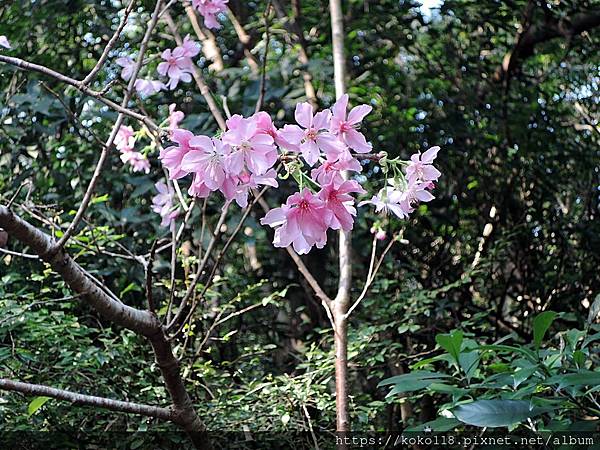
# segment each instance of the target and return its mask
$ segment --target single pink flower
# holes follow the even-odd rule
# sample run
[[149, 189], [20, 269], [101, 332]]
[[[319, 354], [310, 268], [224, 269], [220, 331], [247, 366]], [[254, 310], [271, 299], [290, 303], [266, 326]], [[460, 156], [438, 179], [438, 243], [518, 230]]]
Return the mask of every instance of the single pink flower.
[[157, 80], [145, 79], [136, 79], [134, 86], [137, 92], [143, 97], [147, 97], [159, 92], [166, 86], [163, 83]]
[[342, 175], [342, 171], [351, 171], [360, 172], [362, 169], [360, 162], [352, 157], [350, 153], [347, 150], [340, 153], [337, 158], [328, 156], [326, 160], [322, 162], [319, 166], [311, 171], [311, 178], [320, 184], [323, 185], [333, 180], [339, 183], [345, 181]]
[[250, 172], [259, 175], [264, 174], [267, 170], [273, 166], [277, 159], [277, 153], [273, 139], [269, 134], [258, 132], [257, 123], [256, 118], [236, 119], [228, 121], [228, 125], [233, 125], [233, 128], [227, 131], [223, 136], [223, 142], [230, 145], [234, 148], [228, 159], [228, 170], [234, 175], [240, 173], [244, 168], [244, 163]]
[[325, 245], [327, 238], [327, 231], [332, 215], [330, 210], [326, 207], [325, 203], [306, 188], [301, 192], [290, 195], [285, 204], [268, 212], [265, 217], [261, 219], [261, 224], [270, 226], [276, 229], [273, 243], [275, 247], [286, 247], [292, 244], [295, 251], [300, 254], [307, 254], [315, 244], [319, 249]]
[[132, 166], [134, 172], [141, 172], [150, 173], [150, 163], [146, 156], [139, 152], [130, 150], [126, 150], [121, 153], [120, 157], [123, 163], [128, 164]]
[[234, 198], [236, 202], [240, 207], [245, 208], [248, 204], [248, 195], [250, 190], [261, 185], [267, 185], [273, 187], [278, 187], [277, 174], [274, 169], [270, 169], [264, 175], [258, 175], [247, 172], [242, 173], [237, 177], [240, 184], [237, 185]]
[[181, 169], [182, 161], [185, 155], [192, 150], [190, 142], [194, 135], [189, 131], [181, 129], [177, 129], [172, 132], [171, 140], [178, 145], [176, 145], [165, 148], [160, 152], [159, 158], [162, 162], [163, 166], [169, 170], [169, 178], [173, 179], [177, 179], [181, 178], [189, 173]]
[[372, 144], [367, 142], [365, 136], [357, 130], [364, 117], [371, 112], [372, 107], [368, 105], [360, 105], [353, 108], [347, 116], [348, 94], [343, 94], [332, 107], [333, 114], [329, 130], [338, 137], [349, 147], [359, 153], [369, 153], [372, 149]]
[[219, 23], [216, 19], [216, 15], [225, 11], [228, 0], [192, 0], [192, 4], [204, 18], [204, 23], [207, 28], [220, 28], [221, 25]]
[[168, 121], [169, 123], [168, 128], [171, 132], [178, 128], [179, 124], [185, 117], [184, 113], [180, 111], [176, 111], [176, 105], [177, 104], [173, 103], [169, 105], [169, 114]]
[[418, 181], [425, 182], [437, 181], [441, 174], [439, 170], [432, 165], [433, 161], [436, 157], [440, 149], [439, 145], [430, 148], [422, 154], [420, 152], [412, 155], [410, 164], [406, 168], [406, 174], [409, 183], [414, 183]]
[[299, 149], [305, 161], [312, 167], [317, 161], [321, 152], [331, 156], [337, 155], [345, 150], [346, 146], [327, 130], [329, 128], [331, 117], [331, 111], [325, 110], [313, 115], [312, 107], [308, 102], [296, 104], [295, 116], [296, 122], [301, 126], [295, 125], [287, 125], [280, 131], [280, 135], [283, 139]]
[[353, 227], [353, 218], [356, 214], [356, 210], [354, 207], [354, 199], [350, 193], [358, 193], [362, 194], [366, 192], [357, 182], [352, 180], [344, 181], [339, 185], [332, 180], [322, 188], [318, 195], [320, 199], [324, 202], [327, 208], [331, 211], [332, 215], [331, 221], [329, 225], [332, 229], [337, 230], [342, 229], [349, 232]]
[[120, 57], [115, 60], [116, 64], [122, 67], [122, 70], [120, 75], [123, 80], [128, 81], [130, 80], [133, 74], [134, 69], [135, 65], [135, 61], [129, 56]]
[[194, 148], [184, 155], [181, 164], [181, 169], [189, 173], [194, 173], [209, 189], [213, 190], [223, 189], [225, 194], [229, 185], [224, 186], [225, 182], [230, 183], [229, 176], [225, 166], [225, 161], [231, 150], [228, 145], [217, 139], [212, 139], [207, 136], [193, 136], [189, 141], [190, 146]]
[[380, 191], [377, 195], [373, 196], [370, 200], [360, 202], [358, 206], [362, 206], [366, 204], [374, 204], [376, 212], [382, 212], [386, 213], [391, 212], [400, 218], [407, 218], [412, 210], [409, 204], [407, 207], [406, 202], [402, 202], [403, 198], [403, 192], [397, 190], [390, 186], [388, 186]]
[[180, 47], [183, 51], [181, 56], [187, 58], [192, 58], [198, 55], [200, 51], [200, 46], [195, 40], [191, 39], [189, 35], [186, 35], [182, 44]]
[[179, 215], [179, 208], [173, 208], [173, 204], [174, 194], [170, 188], [163, 182], [159, 182], [154, 185], [158, 193], [158, 194], [152, 198], [152, 210], [160, 215], [162, 219], [161, 226], [168, 227], [172, 225], [174, 220]]
[[375, 234], [375, 238], [378, 240], [385, 240], [387, 236], [386, 232], [383, 230], [378, 230]]
[[169, 81], [166, 86], [171, 90], [174, 90], [180, 81], [185, 82], [190, 82], [192, 78], [191, 73], [193, 62], [189, 57], [185, 56], [189, 51], [181, 47], [176, 47], [174, 50], [167, 49], [162, 52], [161, 57], [164, 61], [159, 64], [157, 68], [158, 73], [162, 76], [169, 76]]
[[121, 125], [118, 131], [114, 140], [115, 147], [120, 151], [129, 151], [133, 150], [135, 143], [135, 134], [132, 128], [133, 127]]
[[400, 204], [405, 211], [411, 212], [414, 210], [414, 206], [420, 202], [429, 202], [435, 198], [428, 190], [428, 183], [414, 182], [410, 182], [406, 188], [401, 195]]

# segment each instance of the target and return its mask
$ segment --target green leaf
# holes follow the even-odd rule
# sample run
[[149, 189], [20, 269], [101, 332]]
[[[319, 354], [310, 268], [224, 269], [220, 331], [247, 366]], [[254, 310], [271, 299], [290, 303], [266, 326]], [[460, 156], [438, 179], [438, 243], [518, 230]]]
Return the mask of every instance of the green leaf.
[[460, 366], [469, 381], [474, 374], [478, 367], [480, 359], [478, 351], [470, 351], [459, 354], [459, 358]]
[[534, 342], [536, 349], [539, 349], [542, 341], [547, 331], [552, 323], [556, 319], [557, 313], [553, 311], [544, 311], [535, 317], [533, 324]]
[[455, 330], [449, 334], [440, 334], [436, 335], [436, 342], [445, 350], [449, 353], [458, 364], [460, 364], [460, 352], [463, 339], [463, 332], [459, 330]]
[[379, 383], [377, 387], [380, 387], [388, 385], [397, 384], [403, 383], [411, 381], [417, 381], [430, 379], [433, 381], [443, 378], [451, 378], [451, 376], [446, 374], [439, 373], [427, 371], [417, 371], [419, 370], [405, 374], [391, 377], [383, 380]]
[[570, 386], [595, 386], [600, 384], [600, 372], [588, 371], [581, 371], [577, 373], [564, 374], [556, 375], [546, 380], [544, 384], [559, 384], [559, 389]]
[[51, 397], [40, 396], [36, 397], [29, 403], [28, 408], [28, 417], [30, 417], [38, 411], [47, 401], [51, 400]]
[[471, 425], [482, 427], [501, 427], [516, 424], [547, 411], [543, 408], [531, 407], [531, 402], [524, 400], [497, 400], [481, 400], [466, 404], [460, 405], [452, 411], [456, 418], [462, 422]]

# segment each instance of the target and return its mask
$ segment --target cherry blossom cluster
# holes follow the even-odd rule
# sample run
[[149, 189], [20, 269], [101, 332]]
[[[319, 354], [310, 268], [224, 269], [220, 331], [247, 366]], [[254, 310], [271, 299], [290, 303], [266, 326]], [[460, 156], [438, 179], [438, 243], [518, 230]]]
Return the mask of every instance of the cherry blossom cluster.
[[136, 135], [133, 129], [129, 126], [123, 126], [122, 124], [118, 131], [114, 142], [116, 147], [121, 153], [120, 157], [123, 163], [131, 165], [134, 172], [141, 172], [150, 173], [150, 163], [147, 157], [143, 154], [135, 150], [134, 148], [136, 141]]
[[[390, 170], [387, 166], [392, 162], [391, 169], [394, 173], [393, 177], [388, 179], [388, 185], [370, 200], [361, 202], [359, 206], [366, 204], [373, 204], [377, 212], [391, 212], [401, 219], [408, 218], [419, 202], [429, 202], [435, 198], [430, 191], [435, 187], [435, 183], [441, 175], [440, 171], [432, 165], [441, 147], [435, 146], [422, 153], [413, 154], [409, 162], [405, 162], [397, 160], [385, 161], [380, 162], [386, 172]], [[404, 173], [399, 172], [398, 165], [404, 166]]]
[[[159, 80], [148, 78], [142, 78], [136, 79], [134, 86], [137, 92], [143, 97], [147, 97], [159, 92], [166, 88], [173, 90], [178, 86], [179, 82], [189, 83], [191, 81], [194, 65], [192, 58], [198, 55], [200, 51], [200, 45], [188, 36], [184, 38], [181, 46], [164, 50], [161, 55], [162, 62], [158, 64], [157, 71], [160, 76], [169, 78], [166, 83]], [[129, 56], [123, 56], [115, 60], [116, 64], [121, 67], [121, 78], [128, 82], [132, 77], [135, 65], [135, 61]]]
[[[328, 230], [352, 230], [356, 213], [354, 195], [367, 193], [357, 181], [345, 178], [347, 173], [362, 171], [361, 155], [371, 156], [372, 147], [360, 130], [362, 120], [371, 110], [370, 105], [360, 105], [348, 111], [348, 95], [343, 95], [331, 108], [314, 113], [310, 103], [299, 103], [295, 109], [295, 124], [287, 124], [278, 130], [267, 113], [259, 112], [249, 117], [235, 115], [226, 121], [227, 129], [218, 137], [196, 135], [185, 129], [172, 127], [172, 117], [175, 110], [170, 110], [169, 127], [173, 144], [163, 149], [159, 157], [171, 180], [179, 180], [191, 174], [192, 178], [188, 191], [188, 195], [205, 198], [218, 190], [228, 202], [234, 201], [241, 207], [247, 207], [249, 194], [260, 185], [278, 187], [278, 169], [282, 167], [286, 173], [279, 178], [287, 178], [291, 175], [298, 183], [298, 192], [291, 194], [283, 205], [268, 212], [260, 223], [276, 228], [273, 243], [276, 247], [292, 246], [300, 254], [308, 253], [313, 247], [321, 248], [326, 244]], [[403, 219], [409, 216], [418, 201], [430, 201], [433, 197], [430, 192], [441, 173], [431, 164], [439, 149], [435, 147], [422, 154], [413, 155], [410, 162], [382, 158], [380, 163], [385, 173], [393, 172], [392, 184], [382, 190], [370, 200], [360, 204], [373, 203], [378, 211], [391, 211]], [[174, 210], [172, 202], [165, 202], [166, 189], [162, 187], [154, 203], [168, 208], [160, 209], [163, 223], [168, 223]]]

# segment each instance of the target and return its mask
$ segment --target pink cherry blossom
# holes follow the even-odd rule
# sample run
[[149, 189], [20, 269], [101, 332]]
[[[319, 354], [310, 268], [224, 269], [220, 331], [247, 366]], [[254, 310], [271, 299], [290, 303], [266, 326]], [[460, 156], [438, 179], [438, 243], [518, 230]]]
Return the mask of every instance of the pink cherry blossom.
[[296, 122], [300, 125], [285, 125], [280, 132], [281, 137], [294, 146], [298, 147], [305, 161], [312, 167], [317, 161], [321, 152], [332, 156], [336, 155], [345, 150], [346, 146], [327, 130], [329, 128], [331, 117], [331, 111], [325, 110], [313, 115], [313, 110], [311, 105], [307, 102], [296, 105], [295, 116]]
[[371, 200], [359, 202], [359, 207], [368, 204], [374, 204], [376, 212], [382, 212], [386, 213], [391, 212], [401, 219], [407, 218], [412, 210], [408, 204], [408, 208], [406, 202], [403, 202], [403, 192], [398, 190], [391, 186], [388, 186], [380, 191], [377, 195], [373, 196]]
[[424, 183], [418, 182], [410, 183], [410, 181], [408, 185], [401, 195], [400, 204], [405, 211], [411, 212], [414, 210], [414, 206], [420, 202], [428, 202], [436, 198], [428, 191], [429, 183]]
[[353, 108], [347, 116], [348, 94], [343, 94], [332, 107], [333, 114], [329, 130], [338, 137], [349, 147], [359, 153], [369, 153], [372, 149], [372, 144], [367, 142], [365, 136], [357, 130], [363, 118], [372, 111], [372, 107], [368, 105], [360, 105]]
[[228, 0], [192, 0], [192, 4], [198, 11], [203, 17], [205, 26], [209, 28], [220, 28], [221, 25], [219, 23], [216, 19], [216, 15], [226, 10], [226, 5], [228, 2]]
[[0, 35], [0, 47], [3, 47], [7, 49], [12, 49], [11, 45], [6, 36], [2, 35], [1, 37]]
[[119, 151], [128, 151], [133, 150], [135, 143], [135, 137], [134, 130], [131, 128], [133, 127], [121, 125], [118, 131], [114, 140], [115, 146]]
[[169, 121], [168, 130], [171, 132], [178, 128], [179, 124], [185, 117], [184, 113], [180, 111], [176, 111], [177, 104], [173, 103], [169, 105], [169, 112], [168, 123]]
[[343, 151], [337, 158], [328, 156], [326, 160], [322, 162], [319, 166], [311, 171], [311, 178], [322, 185], [334, 180], [339, 183], [343, 182], [342, 171], [351, 171], [360, 172], [362, 167], [359, 161], [352, 157], [348, 151]]
[[157, 80], [145, 79], [136, 79], [134, 86], [137, 92], [143, 97], [147, 97], [159, 92], [166, 86], [163, 83]]
[[205, 185], [203, 180], [196, 174], [193, 178], [192, 182], [188, 190], [188, 194], [195, 197], [204, 198], [208, 197], [212, 191]]
[[321, 249], [325, 244], [327, 237], [327, 229], [331, 220], [332, 214], [323, 201], [305, 187], [301, 192], [290, 195], [285, 204], [268, 212], [266, 216], [261, 219], [261, 224], [270, 226], [276, 229], [273, 243], [275, 247], [285, 247], [292, 245], [295, 251], [300, 254], [307, 254], [314, 245]]
[[237, 186], [234, 198], [236, 202], [240, 207], [245, 208], [248, 204], [248, 194], [250, 190], [256, 188], [261, 185], [267, 185], [273, 187], [278, 187], [277, 174], [274, 169], [270, 169], [264, 175], [256, 175], [246, 171], [238, 176], [239, 185]]
[[195, 40], [191, 39], [189, 35], [186, 35], [182, 44], [180, 47], [183, 51], [182, 53], [182, 57], [187, 58], [192, 58], [198, 55], [200, 51], [200, 46]]
[[440, 149], [440, 146], [433, 146], [422, 154], [420, 153], [413, 154], [411, 157], [411, 163], [407, 166], [406, 171], [407, 178], [409, 183], [414, 183], [418, 181], [424, 182], [437, 181], [441, 174], [439, 170], [432, 165], [433, 161], [436, 157]]
[[194, 173], [209, 189], [214, 190], [222, 189], [224, 193], [228, 191], [232, 182], [226, 169], [225, 164], [226, 159], [231, 150], [228, 145], [217, 139], [212, 139], [207, 136], [193, 136], [189, 141], [190, 146], [194, 148], [184, 155], [181, 164], [181, 169], [189, 173]]
[[365, 193], [364, 189], [355, 181], [344, 181], [339, 185], [333, 180], [324, 186], [318, 194], [319, 198], [324, 202], [327, 208], [331, 211], [332, 215], [331, 221], [329, 225], [332, 229], [337, 230], [342, 229], [346, 231], [352, 230], [354, 221], [352, 217], [356, 215], [356, 210], [354, 207], [354, 198], [349, 194], [354, 193]]
[[162, 162], [163, 166], [169, 170], [169, 177], [172, 179], [177, 179], [181, 178], [189, 173], [181, 169], [182, 161], [185, 155], [192, 150], [190, 142], [194, 135], [189, 131], [181, 129], [177, 129], [172, 132], [171, 140], [177, 144], [163, 149], [160, 153], [159, 158]]
[[269, 134], [262, 133], [258, 133], [257, 122], [254, 118], [240, 119], [236, 119], [233, 121], [229, 120], [228, 125], [232, 124], [233, 128], [227, 131], [223, 136], [223, 142], [233, 146], [234, 150], [231, 154], [228, 160], [228, 170], [234, 174], [240, 173], [243, 169], [245, 164], [250, 172], [259, 175], [264, 173], [273, 166], [277, 159], [277, 153], [273, 139]]
[[187, 56], [188, 50], [181, 47], [176, 47], [174, 50], [167, 49], [162, 52], [161, 57], [164, 61], [159, 64], [157, 70], [160, 75], [169, 77], [169, 81], [166, 86], [171, 90], [175, 89], [180, 81], [185, 82], [190, 82], [192, 78], [191, 75], [193, 64], [192, 60]]
[[120, 157], [123, 163], [128, 164], [132, 166], [134, 172], [141, 172], [150, 173], [150, 163], [146, 156], [139, 152], [131, 150], [125, 150], [121, 153]]
[[123, 80], [128, 81], [130, 80], [133, 74], [134, 69], [135, 65], [135, 61], [129, 56], [123, 56], [125, 57], [120, 57], [116, 59], [115, 63], [123, 68], [120, 75]]
[[162, 217], [161, 226], [168, 227], [172, 225], [174, 220], [179, 215], [179, 208], [173, 208], [173, 204], [174, 194], [170, 188], [163, 182], [159, 182], [154, 185], [158, 193], [158, 194], [152, 198], [152, 210], [157, 213]]

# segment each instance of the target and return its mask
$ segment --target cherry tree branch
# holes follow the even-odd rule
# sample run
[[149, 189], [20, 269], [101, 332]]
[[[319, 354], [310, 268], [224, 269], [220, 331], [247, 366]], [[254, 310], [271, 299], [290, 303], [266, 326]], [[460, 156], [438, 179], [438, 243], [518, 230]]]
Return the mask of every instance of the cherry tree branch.
[[239, 40], [242, 45], [245, 57], [251, 70], [254, 74], [258, 74], [259, 70], [259, 65], [255, 57], [251, 51], [251, 38], [245, 30], [237, 17], [230, 8], [227, 8], [227, 13], [237, 35]]
[[3, 378], [0, 378], [0, 389], [10, 391], [18, 392], [30, 396], [45, 396], [60, 400], [68, 401], [74, 405], [81, 405], [97, 407], [113, 411], [137, 414], [169, 421], [173, 421], [174, 416], [172, 409], [130, 402], [115, 400], [103, 397], [87, 395], [61, 389], [54, 388], [43, 385], [27, 383]]
[[19, 58], [7, 56], [0, 54], [0, 62], [6, 63], [27, 71], [37, 72], [55, 79], [59, 81], [72, 86], [84, 93], [94, 98], [119, 113], [123, 114], [139, 121], [149, 128], [152, 132], [158, 130], [158, 126], [148, 117], [144, 115], [131, 110], [116, 103], [111, 100], [104, 97], [104, 93], [96, 91], [83, 84], [83, 82], [67, 76], [44, 66], [29, 62]]

